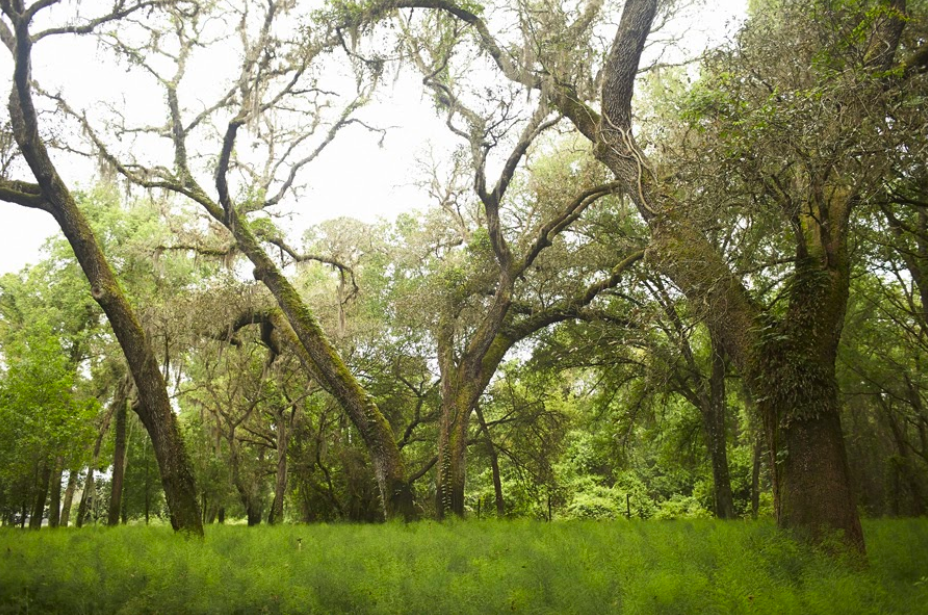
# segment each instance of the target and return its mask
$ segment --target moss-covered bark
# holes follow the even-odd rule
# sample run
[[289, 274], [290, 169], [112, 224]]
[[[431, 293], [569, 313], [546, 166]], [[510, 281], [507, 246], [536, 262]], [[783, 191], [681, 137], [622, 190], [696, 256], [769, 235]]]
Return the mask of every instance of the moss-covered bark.
[[219, 220], [227, 219], [227, 226], [233, 234], [239, 247], [254, 265], [254, 276], [271, 291], [288, 323], [285, 334], [294, 336], [311, 363], [312, 373], [338, 401], [360, 433], [370, 455], [382, 498], [385, 516], [389, 518], [397, 517], [412, 521], [417, 515], [411, 489], [406, 480], [405, 467], [390, 424], [380, 411], [375, 402], [350, 371], [311, 311], [286, 277], [269, 257], [246, 223], [233, 208], [225, 217], [219, 215]]
[[8, 5], [3, 9], [14, 26], [14, 84], [9, 106], [15, 140], [37, 183], [36, 190], [16, 198], [14, 202], [29, 203], [52, 214], [67, 239], [91, 287], [91, 294], [104, 311], [124, 353], [141, 401], [138, 413], [151, 438], [158, 462], [172, 524], [175, 529], [203, 534], [192, 473], [185, 449], [158, 364], [148, 339], [125, 296], [91, 228], [50, 158], [45, 144], [39, 133], [39, 122], [32, 98], [32, 85], [30, 73], [32, 43], [29, 26], [34, 13]]

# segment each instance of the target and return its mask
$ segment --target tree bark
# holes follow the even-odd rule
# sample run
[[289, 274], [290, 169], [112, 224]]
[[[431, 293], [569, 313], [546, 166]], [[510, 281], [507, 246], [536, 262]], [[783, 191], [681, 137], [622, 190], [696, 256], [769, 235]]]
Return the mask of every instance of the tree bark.
[[714, 510], [719, 519], [734, 519], [735, 515], [727, 453], [727, 433], [725, 417], [726, 405], [726, 394], [725, 379], [726, 371], [725, 360], [722, 349], [713, 344], [712, 353], [712, 370], [709, 381], [709, 397], [706, 409], [703, 413], [704, 425], [713, 475]]
[[69, 469], [69, 475], [61, 510], [59, 526], [63, 527], [68, 527], [74, 494], [76, 489], [79, 473], [79, 469]]
[[752, 470], [751, 495], [751, 514], [753, 519], [758, 519], [760, 496], [760, 473], [762, 456], [763, 442], [761, 438], [757, 438], [753, 449]]
[[108, 514], [108, 526], [117, 526], [120, 521], [124, 480], [125, 475], [127, 446], [126, 441], [127, 413], [127, 404], [124, 396], [122, 402], [116, 409], [115, 422], [115, 435], [114, 458], [111, 485], [111, 495]]
[[48, 460], [44, 460], [40, 467], [35, 498], [29, 522], [30, 529], [36, 530], [41, 529], [52, 472], [52, 465]]
[[103, 310], [124, 353], [141, 401], [138, 413], [151, 438], [158, 462], [173, 528], [199, 535], [203, 534], [192, 471], [162, 375], [149, 340], [126, 298], [87, 220], [79, 209], [73, 196], [53, 164], [39, 131], [39, 122], [32, 98], [31, 65], [32, 40], [29, 30], [32, 13], [19, 12], [14, 5], [5, 5], [4, 10], [14, 26], [14, 84], [9, 106], [15, 140], [37, 183], [36, 187], [17, 197], [17, 202], [48, 211], [60, 226], [91, 286], [91, 295]]
[[[463, 518], [465, 510], [466, 455], [468, 426], [472, 406], [465, 401], [468, 396], [465, 394], [460, 397], [454, 396], [447, 400], [443, 399], [441, 412], [436, 481], [436, 510], [439, 521], [451, 515]], [[462, 403], [461, 397], [466, 398]]]
[[60, 456], [55, 459], [54, 471], [51, 477], [50, 488], [49, 513], [48, 514], [50, 528], [58, 528], [61, 516], [61, 483], [63, 471], [63, 460]]
[[95, 491], [95, 479], [94, 475], [95, 471], [95, 462], [88, 467], [88, 472], [84, 484], [82, 492], [81, 500], [78, 507], [76, 522], [76, 527], [82, 528], [86, 519], [92, 511], [92, 503]]

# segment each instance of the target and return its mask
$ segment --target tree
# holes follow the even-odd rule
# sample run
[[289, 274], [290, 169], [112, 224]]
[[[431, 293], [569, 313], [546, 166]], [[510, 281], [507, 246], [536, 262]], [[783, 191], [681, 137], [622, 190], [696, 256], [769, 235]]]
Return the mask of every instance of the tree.
[[162, 374], [149, 341], [97, 241], [96, 236], [50, 157], [47, 145], [40, 132], [40, 122], [33, 95], [34, 87], [31, 69], [33, 46], [48, 36], [92, 31], [95, 27], [144, 8], [148, 3], [119, 6], [116, 13], [102, 15], [78, 25], [53, 28], [35, 33], [29, 29], [36, 15], [49, 7], [50, 3], [40, 1], [25, 7], [22, 3], [4, 2], [1, 8], [7, 21], [0, 26], [0, 38], [14, 59], [13, 88], [10, 99], [9, 111], [16, 144], [35, 181], [31, 183], [7, 178], [2, 179], [0, 198], [9, 202], [46, 211], [53, 216], [68, 240], [91, 286], [91, 293], [106, 315], [121, 346], [141, 398], [140, 415], [151, 437], [156, 452], [174, 529], [203, 534], [193, 477]]
[[[436, 9], [470, 26], [477, 44], [504, 77], [538, 91], [593, 144], [597, 158], [612, 171], [650, 229], [649, 259], [693, 301], [706, 306], [706, 324], [751, 388], [763, 417], [776, 473], [777, 518], [781, 527], [795, 528], [816, 540], [836, 529], [844, 533], [844, 542], [863, 551], [863, 540], [850, 483], [841, 428], [834, 365], [846, 307], [850, 267], [848, 249], [851, 213], [879, 186], [880, 152], [867, 155], [867, 143], [882, 143], [881, 134], [894, 134], [882, 111], [871, 112], [870, 101], [889, 105], [894, 93], [909, 87], [926, 60], [923, 48], [899, 63], [896, 56], [906, 25], [904, 2], [853, 3], [839, 10], [833, 3], [802, 4], [778, 3], [773, 19], [760, 19], [743, 36], [731, 67], [742, 78], [731, 80], [733, 104], [712, 117], [722, 119], [727, 132], [716, 133], [724, 143], [729, 136], [748, 138], [759, 133], [742, 131], [744, 125], [757, 128], [764, 112], [779, 119], [778, 125], [818, 126], [807, 146], [795, 153], [768, 140], [753, 143], [726, 159], [743, 172], [756, 171], [750, 181], [767, 200], [779, 205], [779, 225], [766, 228], [792, 238], [792, 265], [783, 303], [771, 310], [713, 242], [690, 203], [720, 196], [696, 182], [680, 184], [671, 160], [663, 161], [637, 142], [632, 121], [632, 97], [644, 47], [659, 9], [656, 0], [633, 0], [625, 3], [616, 33], [601, 68], [600, 112], [588, 101], [594, 95], [586, 80], [600, 67], [583, 65], [585, 57], [569, 54], [563, 42], [583, 40], [603, 5], [594, 2], [575, 12], [558, 11], [560, 22], [525, 30], [526, 47], [512, 54], [495, 39], [486, 22], [472, 9], [449, 2], [401, 0], [339, 13], [343, 23], [363, 23], [402, 8]], [[778, 71], [763, 43], [776, 40], [785, 44], [776, 54], [798, 69]], [[838, 73], [845, 77], [827, 91], [825, 106], [801, 93], [824, 85]], [[868, 128], [847, 139], [848, 121], [856, 125], [862, 117], [872, 118]], [[763, 76], [740, 72], [749, 64]], [[525, 21], [538, 27], [534, 12]], [[783, 153], [791, 157], [784, 171]], [[542, 43], [559, 39], [561, 46]], [[861, 86], [871, 93], [861, 98]]]
[[[190, 13], [183, 4], [167, 7], [165, 21], [134, 25], [140, 32], [115, 31], [102, 34], [100, 42], [148, 73], [166, 93], [168, 132], [152, 127], [139, 128], [139, 132], [168, 140], [174, 155], [169, 166], [137, 159], [123, 160], [88, 120], [65, 105], [65, 109], [81, 122], [106, 162], [136, 185], [151, 189], [166, 189], [196, 202], [231, 235], [237, 250], [253, 263], [255, 278], [267, 287], [279, 305], [277, 330], [302, 359], [310, 376], [337, 399], [359, 431], [372, 458], [386, 516], [413, 519], [416, 514], [403, 463], [390, 424], [350, 370], [312, 312], [264, 246], [269, 244], [300, 261], [303, 256], [291, 251], [266, 214], [296, 189], [299, 172], [321, 154], [343, 127], [364, 123], [352, 116], [364, 104], [381, 73], [377, 63], [357, 62], [357, 94], [333, 119], [325, 115], [329, 96], [315, 85], [315, 69], [338, 42], [329, 29], [293, 36], [277, 19], [291, 7], [274, 1], [258, 7], [246, 2], [225, 12], [208, 13], [206, 6]], [[218, 36], [241, 44], [243, 60], [231, 85], [204, 111], [184, 107], [178, 95], [192, 53], [204, 44], [220, 21], [230, 28]], [[216, 148], [216, 163], [200, 170], [192, 153], [196, 140], [207, 133], [213, 120], [223, 125], [221, 142], [206, 142]], [[160, 69], [143, 58], [148, 54], [158, 54], [173, 71]], [[246, 147], [236, 148], [237, 141], [247, 139], [263, 161], [245, 155]], [[202, 186], [203, 170], [210, 174], [215, 196]], [[180, 54], [164, 52], [163, 43], [170, 38]], [[330, 121], [328, 130], [319, 132], [318, 127]]]

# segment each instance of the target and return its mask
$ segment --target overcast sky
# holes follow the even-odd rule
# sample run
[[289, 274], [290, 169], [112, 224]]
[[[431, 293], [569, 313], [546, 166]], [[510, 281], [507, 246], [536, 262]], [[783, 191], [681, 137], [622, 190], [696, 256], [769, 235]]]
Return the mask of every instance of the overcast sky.
[[[376, 139], [362, 129], [353, 128], [339, 135], [322, 156], [303, 172], [302, 177], [309, 188], [297, 204], [295, 224], [303, 227], [332, 217], [351, 216], [371, 222], [380, 217], [391, 219], [404, 210], [427, 207], [428, 203], [415, 187], [417, 159], [426, 158], [430, 148], [439, 155], [454, 145], [442, 120], [436, 117], [432, 103], [422, 95], [421, 80], [409, 75], [395, 83], [385, 84], [364, 116], [379, 121], [381, 126], [391, 126], [381, 148], [376, 145]], [[113, 74], [119, 75], [115, 81], [125, 88], [133, 87], [124, 70], [105, 65], [106, 59], [91, 43], [82, 44], [71, 39], [60, 41], [67, 46], [67, 53], [51, 49], [35, 58], [34, 73], [43, 84], [54, 82], [74, 106], [91, 105], [100, 87], [112, 87]], [[48, 237], [60, 232], [53, 219], [46, 213], [0, 202], [0, 274], [18, 270], [40, 258], [40, 248]], [[727, 25], [743, 18], [745, 0], [722, 0], [702, 9], [694, 30], [709, 31], [715, 39], [723, 37]], [[9, 92], [12, 63], [5, 54], [0, 60], [0, 87], [5, 94]], [[81, 187], [78, 177], [65, 177], [76, 188]]]

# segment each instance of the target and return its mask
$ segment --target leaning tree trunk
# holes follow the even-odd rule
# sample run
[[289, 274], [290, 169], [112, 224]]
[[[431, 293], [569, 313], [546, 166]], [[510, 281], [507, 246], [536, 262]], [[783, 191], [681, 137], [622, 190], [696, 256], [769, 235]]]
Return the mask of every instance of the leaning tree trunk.
[[76, 490], [78, 477], [79, 473], [79, 469], [69, 469], [69, 475], [64, 497], [62, 504], [60, 519], [59, 523], [60, 527], [68, 527], [74, 494]]
[[87, 517], [91, 511], [89, 510], [95, 491], [95, 465], [97, 460], [95, 458], [94, 461], [89, 467], [82, 491], [81, 500], [78, 506], [76, 521], [76, 527], [82, 528]]
[[14, 85], [9, 105], [14, 138], [36, 181], [36, 186], [19, 185], [22, 191], [14, 201], [48, 211], [55, 219], [68, 241], [91, 287], [91, 295], [103, 310], [121, 347], [138, 390], [141, 402], [138, 413], [151, 438], [158, 462], [173, 529], [203, 535], [193, 475], [163, 377], [150, 342], [122, 290], [88, 222], [52, 161], [39, 131], [39, 122], [32, 98], [31, 55], [33, 41], [29, 31], [31, 15], [8, 10], [15, 32], [14, 59]]
[[108, 526], [118, 525], [120, 521], [126, 462], [127, 445], [126, 440], [127, 414], [127, 405], [124, 397], [123, 402], [116, 410], [115, 423], [115, 435], [114, 458], [111, 485], [111, 495], [108, 514]]

